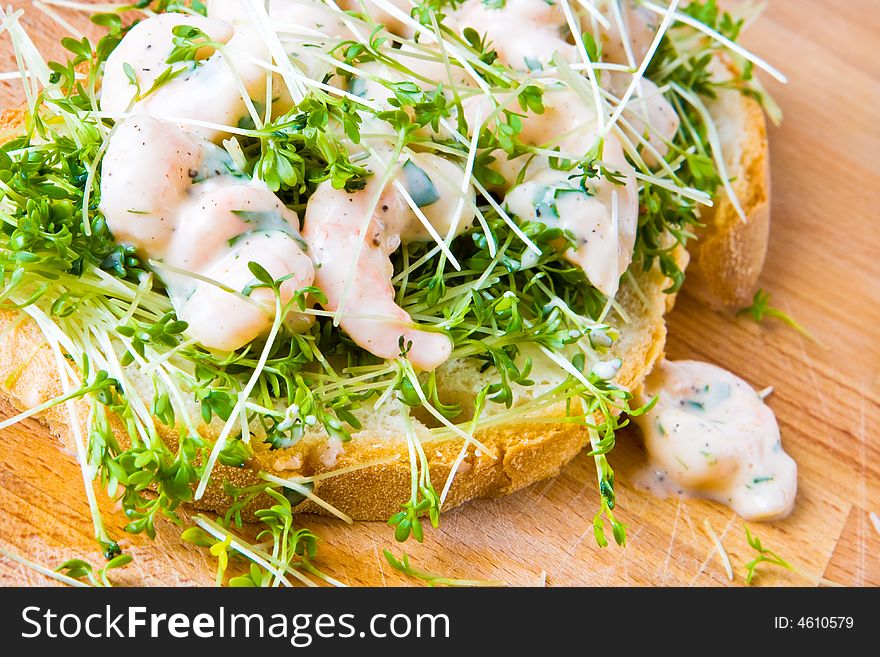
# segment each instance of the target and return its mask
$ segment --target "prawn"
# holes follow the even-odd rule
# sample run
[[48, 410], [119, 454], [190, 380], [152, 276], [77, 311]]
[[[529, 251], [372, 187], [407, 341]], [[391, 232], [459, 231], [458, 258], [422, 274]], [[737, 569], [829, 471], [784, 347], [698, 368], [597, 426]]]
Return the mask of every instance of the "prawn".
[[[149, 115], [137, 115], [121, 123], [114, 131], [103, 163], [101, 209], [116, 240], [134, 245], [144, 254], [169, 266], [161, 275], [180, 318], [189, 323], [188, 334], [209, 349], [235, 350], [268, 330], [274, 318], [275, 301], [273, 291], [261, 288], [252, 291], [248, 300], [227, 290], [242, 291], [254, 278], [247, 265], [257, 261], [274, 279], [286, 277], [279, 290], [282, 304], [287, 304], [298, 290], [313, 284], [314, 266], [300, 244], [298, 217], [263, 183], [236, 175], [224, 151], [215, 145]], [[294, 311], [285, 318], [290, 330], [305, 331], [314, 318]], [[178, 272], [182, 270], [199, 275], [199, 279]], [[143, 176], [144, 166], [154, 175]]]
[[[443, 333], [418, 327], [407, 312], [395, 302], [390, 255], [404, 242], [428, 240], [429, 236], [401, 193], [390, 183], [382, 190], [364, 234], [360, 230], [381, 181], [373, 178], [364, 189], [352, 194], [334, 188], [327, 182], [320, 184], [307, 205], [303, 233], [316, 266], [315, 284], [326, 295], [328, 311], [341, 311], [340, 325], [357, 344], [380, 358], [391, 359], [401, 355], [401, 347], [408, 348], [407, 357], [418, 370], [433, 370], [448, 359], [452, 351], [452, 340]], [[404, 167], [416, 167], [415, 178], [408, 181], [409, 191], [428, 220], [441, 235], [458, 234], [472, 223], [475, 214], [467, 206], [455, 223], [459, 191], [454, 188], [463, 174], [457, 165], [433, 154], [415, 153], [397, 173], [399, 179], [406, 177]], [[413, 184], [429, 186], [416, 193]]]
[[[142, 21], [133, 27], [107, 59], [100, 101], [102, 110], [112, 114], [121, 114], [131, 111], [179, 122], [190, 131], [212, 141], [221, 140], [227, 133], [217, 126], [235, 126], [240, 119], [248, 114], [249, 98], [264, 96], [268, 71], [265, 65], [270, 59], [270, 54], [257, 29], [246, 25], [235, 29], [228, 23], [198, 16], [186, 16], [179, 14], [161, 14]], [[213, 40], [225, 44], [226, 54], [205, 47], [196, 53], [197, 63], [176, 66], [168, 63], [174, 47], [174, 29], [180, 26], [190, 26], [200, 29]], [[169, 69], [182, 71], [152, 90], [154, 83]], [[132, 71], [137, 84], [130, 77]]]
[[[603, 137], [601, 159], [603, 170], [602, 176], [583, 179], [582, 183], [577, 182], [571, 171], [561, 171], [551, 167], [547, 157], [538, 158], [523, 182], [506, 192], [505, 203], [509, 210], [520, 218], [559, 226], [574, 234], [575, 244], [565, 254], [566, 259], [580, 267], [593, 285], [611, 298], [616, 294], [621, 276], [631, 261], [636, 235], [638, 212], [638, 188], [634, 170], [626, 159], [619, 139], [613, 133]], [[578, 153], [597, 140], [598, 128], [594, 111], [582, 102], [576, 92], [565, 89], [551, 89], [544, 94], [544, 114], [530, 114], [523, 122], [521, 138], [525, 143], [545, 146], [558, 145], [563, 153]]]

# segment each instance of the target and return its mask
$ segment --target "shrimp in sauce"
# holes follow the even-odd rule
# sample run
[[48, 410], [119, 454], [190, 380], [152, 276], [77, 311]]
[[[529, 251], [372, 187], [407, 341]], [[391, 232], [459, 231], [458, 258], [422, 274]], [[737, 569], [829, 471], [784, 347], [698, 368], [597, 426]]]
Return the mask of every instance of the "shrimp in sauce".
[[[341, 310], [340, 325], [356, 343], [379, 357], [389, 359], [401, 355], [401, 344], [411, 343], [407, 357], [418, 370], [432, 370], [447, 360], [452, 352], [452, 341], [442, 333], [418, 328], [406, 311], [395, 302], [390, 255], [404, 242], [428, 240], [429, 234], [399, 191], [391, 183], [382, 190], [364, 235], [361, 230], [381, 180], [374, 176], [364, 189], [352, 194], [333, 189], [329, 183], [322, 183], [308, 203], [303, 234], [316, 264], [315, 283], [327, 297], [326, 309], [333, 311]], [[405, 168], [417, 166], [418, 184], [424, 184], [425, 175], [433, 189], [417, 194], [409, 190], [427, 219], [443, 238], [449, 233], [458, 234], [472, 223], [475, 214], [466, 205], [457, 223], [452, 223], [459, 197], [455, 186], [460, 184], [463, 173], [458, 166], [436, 155], [416, 153], [398, 170], [398, 179], [406, 180]]]
[[[127, 111], [142, 112], [156, 117], [178, 122], [189, 131], [216, 142], [228, 134], [219, 126], [234, 125], [249, 112], [244, 94], [251, 98], [264, 98], [268, 71], [264, 64], [271, 60], [269, 52], [258, 31], [253, 26], [243, 26], [236, 30], [228, 23], [200, 17], [175, 14], [162, 14], [137, 23], [107, 60], [100, 105], [104, 111], [121, 114]], [[189, 63], [169, 65], [167, 59], [173, 50], [174, 28], [183, 25], [196, 26], [218, 42], [224, 42], [228, 53], [215, 52], [195, 65]], [[146, 94], [160, 75], [170, 67], [188, 69]], [[134, 71], [139, 85], [132, 84], [125, 72], [127, 64]], [[138, 88], [144, 97], [137, 100]]]
[[[179, 316], [190, 324], [187, 333], [207, 348], [233, 351], [268, 331], [274, 319], [275, 303], [273, 291], [257, 287], [246, 297], [241, 291], [255, 281], [248, 264], [255, 261], [274, 278], [287, 277], [280, 287], [281, 304], [286, 304], [300, 288], [310, 286], [314, 278], [314, 265], [303, 251], [297, 214], [287, 208], [261, 180], [249, 181], [235, 170], [227, 153], [209, 141], [223, 135], [222, 131], [186, 126], [186, 118], [233, 124], [247, 112], [238, 79], [260, 85], [266, 81], [266, 70], [249, 60], [237, 64], [235, 73], [217, 52], [189, 74], [179, 76], [133, 106], [137, 114], [117, 124], [112, 133], [102, 166], [101, 209], [116, 240], [135, 245], [143, 254], [170, 267], [159, 271]], [[174, 26], [192, 24], [251, 52], [264, 48], [255, 32], [240, 28], [230, 37], [225, 23], [194, 17], [161, 15], [141, 22], [121, 41], [116, 62], [108, 62], [110, 86], [105, 88], [101, 103], [110, 108], [132, 105], [134, 89], [114, 85], [112, 71], [122, 68], [130, 54], [150, 53], [135, 61], [148, 84], [155, 70], [165, 70]], [[308, 316], [292, 311], [285, 318], [291, 330], [306, 330], [313, 320]], [[169, 113], [182, 122], [181, 128], [158, 117]], [[143, 42], [156, 40], [156, 54]], [[153, 175], [143, 176], [144, 168]]]
[[[510, 189], [504, 199], [508, 210], [520, 218], [559, 226], [573, 233], [576, 244], [566, 252], [566, 258], [583, 269], [589, 281], [607, 296], [612, 297], [617, 293], [620, 278], [631, 262], [636, 235], [638, 211], [638, 189], [633, 168], [626, 160], [621, 143], [614, 134], [604, 136], [600, 158], [606, 174], [593, 178], [572, 179], [572, 172], [553, 169], [546, 158], [541, 158], [531, 166], [524, 182]], [[592, 108], [586, 106], [575, 92], [565, 89], [545, 91], [544, 114], [531, 114], [523, 120], [522, 141], [536, 145], [558, 145], [563, 153], [577, 153], [596, 141], [598, 124]]]

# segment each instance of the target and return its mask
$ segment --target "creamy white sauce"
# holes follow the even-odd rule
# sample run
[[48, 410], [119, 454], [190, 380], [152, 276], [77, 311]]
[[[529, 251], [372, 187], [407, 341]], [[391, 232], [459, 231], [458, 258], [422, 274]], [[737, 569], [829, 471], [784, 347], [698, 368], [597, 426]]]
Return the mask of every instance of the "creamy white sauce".
[[[118, 124], [112, 134], [102, 163], [101, 198], [101, 209], [116, 240], [133, 245], [154, 257], [163, 257], [176, 228], [175, 215], [179, 206], [186, 198], [195, 179], [207, 177], [211, 163], [217, 164], [219, 156], [216, 152], [206, 159], [206, 154], [211, 150], [199, 139], [161, 121], [145, 115], [133, 117]], [[226, 168], [217, 166], [214, 171], [227, 172]]]
[[[413, 28], [401, 19], [398, 13], [393, 13], [369, 0], [336, 0], [338, 6], [345, 10], [349, 10], [357, 12], [365, 12], [374, 22], [384, 24], [390, 32], [408, 38], [413, 36]], [[413, 0], [388, 0], [389, 4], [396, 8], [399, 12], [408, 17], [414, 5]]]
[[[621, 128], [636, 147], [647, 165], [653, 167], [658, 166], [658, 157], [665, 157], [669, 149], [669, 145], [679, 128], [680, 120], [676, 111], [654, 83], [644, 77], [639, 82], [631, 99], [624, 113]], [[609, 76], [612, 90], [621, 96], [626, 92], [631, 80], [629, 76], [618, 73], [614, 73]]]
[[567, 41], [568, 27], [563, 11], [558, 3], [549, 3], [542, 0], [507, 0], [501, 7], [490, 7], [481, 0], [466, 0], [459, 9], [451, 13], [454, 22], [458, 24], [461, 30], [467, 27], [472, 28], [489, 42], [498, 55], [498, 61], [512, 68], [522, 70], [539, 70], [547, 65], [556, 51], [566, 62], [580, 59], [575, 46]]
[[[192, 16], [168, 12], [137, 23], [125, 36], [107, 60], [101, 85], [101, 109], [113, 113], [121, 113], [131, 110], [137, 90], [125, 72], [125, 64], [131, 67], [135, 74], [142, 94], [151, 88], [157, 79], [169, 66], [166, 61], [173, 49], [173, 29], [178, 26], [186, 25], [199, 28], [214, 40], [225, 43], [233, 37], [233, 27], [228, 23], [199, 16]], [[204, 48], [198, 55], [200, 60], [213, 54], [213, 49]]]
[[[312, 79], [321, 79], [330, 68], [329, 64], [321, 63], [314, 55], [316, 45], [353, 37], [339, 12], [335, 11], [326, 3], [321, 0], [270, 0], [265, 5], [271, 23], [286, 53], [291, 57], [295, 66]], [[208, 0], [207, 5], [208, 17], [230, 23], [237, 29], [253, 25], [254, 17], [242, 0]], [[286, 93], [286, 86], [278, 76], [274, 87], [280, 93]]]
[[797, 489], [797, 465], [783, 450], [778, 426], [773, 412], [746, 382], [727, 371], [714, 365], [695, 361], [661, 361], [645, 381], [640, 403], [644, 403], [657, 395], [657, 405], [647, 414], [634, 418], [642, 432], [649, 457], [648, 476], [652, 488], [704, 497], [727, 505], [743, 518], [751, 520], [771, 520], [785, 517], [792, 511]]
[[[189, 199], [179, 208], [177, 232], [165, 261], [183, 270], [197, 272], [234, 290], [241, 291], [255, 279], [247, 264], [256, 261], [275, 279], [291, 275], [280, 287], [281, 304], [286, 304], [299, 289], [311, 285], [314, 275], [312, 262], [302, 249], [297, 215], [283, 205], [263, 183], [221, 176], [192, 187]], [[264, 288], [252, 291], [248, 297], [256, 303], [251, 303], [214, 285], [182, 276], [166, 273], [165, 278], [182, 319], [190, 324], [189, 334], [204, 345], [223, 350], [237, 349], [267, 331], [274, 317], [275, 298], [272, 291]], [[313, 322], [312, 316], [290, 311], [285, 317], [288, 326], [295, 331], [306, 330]]]
[[[189, 334], [205, 346], [222, 350], [232, 350], [243, 346], [268, 330], [274, 317], [275, 296], [271, 290], [263, 288], [252, 291], [249, 295], [252, 303], [221, 289], [215, 285], [198, 281], [190, 294], [179, 306], [178, 315], [190, 325]], [[261, 231], [247, 233], [232, 247], [220, 251], [217, 258], [203, 271], [205, 276], [234, 290], [242, 290], [255, 279], [248, 267], [249, 261], [257, 262], [275, 279], [292, 274], [281, 286], [281, 304], [287, 303], [296, 291], [311, 284], [314, 270], [311, 261], [288, 232]], [[311, 323], [309, 316], [292, 313], [284, 318], [292, 329], [301, 331]]]
[[605, 61], [639, 67], [651, 45], [659, 20], [656, 14], [638, 6], [635, 0], [611, 0], [618, 3], [620, 11], [620, 22], [615, 16], [613, 10], [606, 11], [605, 15], [609, 22], [609, 29], [601, 31], [600, 37]]

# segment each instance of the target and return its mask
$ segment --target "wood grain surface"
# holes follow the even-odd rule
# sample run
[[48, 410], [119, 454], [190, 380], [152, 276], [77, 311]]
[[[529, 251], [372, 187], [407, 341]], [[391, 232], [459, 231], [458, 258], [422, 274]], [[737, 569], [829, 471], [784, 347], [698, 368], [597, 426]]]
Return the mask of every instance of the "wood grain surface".
[[[825, 346], [819, 347], [779, 323], [756, 324], [705, 308], [685, 288], [670, 318], [669, 357], [710, 360], [742, 376], [758, 388], [775, 386], [769, 403], [779, 418], [785, 448], [799, 464], [799, 495], [794, 513], [784, 521], [752, 526], [764, 541], [796, 565], [796, 574], [774, 568], [762, 571], [756, 583], [880, 585], [880, 531], [868, 513], [880, 511], [880, 235], [876, 216], [880, 203], [880, 65], [880, 4], [875, 0], [771, 0], [766, 14], [747, 33], [742, 42], [788, 73], [789, 85], [768, 85], [786, 113], [782, 126], [770, 129], [773, 188], [771, 242], [762, 284], [773, 296], [773, 303], [808, 326]], [[597, 501], [593, 461], [582, 453], [556, 477], [505, 498], [475, 501], [443, 515], [440, 530], [428, 531], [424, 545], [406, 544], [411, 560], [423, 568], [454, 577], [497, 579], [515, 585], [623, 585], [720, 585], [729, 583], [703, 524], [707, 518], [729, 552], [739, 585], [751, 553], [745, 541], [744, 522], [724, 507], [699, 500], [655, 499], [630, 483], [646, 457], [636, 431], [623, 433], [611, 458], [618, 475], [619, 517], [629, 526], [627, 548], [597, 548], [591, 524]], [[28, 422], [0, 433], [0, 546], [52, 568], [73, 556], [100, 563], [75, 457], [62, 451], [36, 422]], [[400, 551], [387, 525], [362, 522], [351, 527], [327, 518], [303, 517], [299, 520], [320, 535], [319, 567], [350, 585], [397, 585], [414, 583], [388, 567], [381, 549]], [[109, 529], [136, 559], [114, 579], [126, 584], [212, 584], [215, 564], [202, 551], [180, 544], [178, 527], [163, 521], [156, 541], [123, 534], [124, 517], [99, 490]], [[26, 7], [25, 25], [49, 56], [60, 56], [58, 41], [65, 31], [28, 3], [13, 0], [12, 7]], [[0, 584], [52, 584], [50, 579], [0, 556]], [[19, 82], [0, 82], [0, 107], [19, 103]], [[16, 69], [7, 36], [0, 44], [0, 71]], [[83, 16], [58, 10], [68, 21], [89, 31]]]

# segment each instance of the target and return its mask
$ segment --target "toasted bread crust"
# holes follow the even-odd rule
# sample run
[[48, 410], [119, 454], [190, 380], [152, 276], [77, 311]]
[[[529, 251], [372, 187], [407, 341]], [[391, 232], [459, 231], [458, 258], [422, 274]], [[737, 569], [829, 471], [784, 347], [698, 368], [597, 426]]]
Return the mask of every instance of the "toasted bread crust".
[[[269, 451], [262, 443], [255, 445], [255, 456], [243, 469], [216, 465], [213, 482], [195, 506], [200, 509], [225, 511], [232, 502], [222, 483], [243, 486], [258, 484], [261, 469], [283, 477], [310, 476], [367, 463], [378, 464], [315, 482], [314, 494], [356, 520], [385, 520], [410, 496], [410, 467], [406, 443], [402, 435], [398, 439], [378, 438], [362, 431], [346, 444], [343, 453], [328, 466], [322, 458], [325, 443], [307, 440], [288, 450]], [[472, 498], [505, 495], [554, 474], [588, 444], [587, 430], [575, 423], [523, 421], [492, 426], [475, 435], [493, 454], [476, 453], [471, 447], [455, 478], [443, 508], [452, 508]], [[29, 318], [22, 319], [16, 311], [0, 310], [0, 380], [5, 383], [2, 392], [17, 408], [27, 409], [64, 393], [53, 352], [37, 325]], [[654, 271], [642, 276], [639, 284], [643, 294], [653, 302], [648, 309], [633, 291], [624, 291], [620, 301], [629, 313], [639, 316], [639, 330], [628, 336], [622, 355], [626, 364], [618, 380], [627, 387], [637, 386], [661, 355], [666, 336], [663, 315], [667, 298], [661, 291], [667, 281]], [[88, 406], [79, 400], [55, 406], [38, 416], [69, 452], [76, 453], [76, 440], [84, 440], [83, 428], [87, 426]], [[432, 479], [439, 490], [451, 470], [463, 443], [458, 437], [424, 442]], [[175, 431], [156, 422], [161, 437], [173, 450], [177, 440]], [[298, 507], [297, 511], [327, 513], [308, 499]], [[564, 404], [546, 411], [547, 417], [562, 417], [565, 412]], [[296, 470], [278, 466], [284, 461], [297, 463]], [[116, 432], [125, 440], [119, 425]]]
[[[770, 226], [770, 171], [766, 121], [763, 111], [756, 101], [736, 91], [725, 90], [708, 106], [716, 120], [728, 122], [726, 139], [722, 135], [722, 144], [733, 190], [746, 216], [744, 221], [727, 195], [720, 191], [714, 208], [702, 214], [703, 228], [697, 231], [698, 239], [689, 247], [694, 257], [694, 265], [688, 276], [690, 289], [709, 305], [715, 307], [747, 305], [753, 296], [766, 256]], [[731, 141], [731, 132], [737, 137]]]
[[[271, 451], [262, 443], [255, 445], [255, 456], [243, 469], [216, 465], [213, 482], [195, 507], [223, 512], [232, 502], [221, 483], [243, 486], [259, 483], [259, 471], [273, 472], [282, 477], [309, 476], [368, 463], [372, 465], [314, 482], [314, 494], [356, 520], [383, 520], [395, 513], [410, 496], [410, 464], [404, 436], [375, 436], [364, 430], [346, 444], [343, 452], [328, 466], [322, 457], [325, 442], [306, 441], [286, 450]], [[589, 443], [587, 431], [576, 423], [524, 421], [495, 425], [478, 432], [476, 437], [493, 452], [487, 455], [470, 449], [454, 480], [443, 508], [450, 508], [474, 498], [508, 494], [556, 473]], [[750, 106], [742, 152], [747, 174], [736, 179], [736, 191], [753, 221], [743, 225], [727, 201], [722, 201], [714, 213], [705, 218], [711, 225], [705, 230], [708, 245], [697, 251], [703, 274], [711, 290], [724, 289], [722, 282], [736, 278], [735, 292], [723, 297], [737, 300], [742, 291], [750, 288], [763, 260], [768, 222], [769, 195], [766, 133], [762, 114]], [[35, 322], [15, 311], [0, 310], [0, 372], [1, 392], [16, 408], [27, 409], [64, 393], [53, 352]], [[636, 388], [662, 355], [667, 333], [663, 317], [675, 298], [662, 292], [668, 281], [658, 272], [634, 272], [638, 289], [624, 284], [618, 299], [633, 323], [624, 331], [616, 352], [625, 362], [617, 381], [628, 388]], [[87, 405], [79, 400], [51, 408], [39, 416], [66, 449], [74, 452], [88, 419]], [[439, 490], [451, 470], [463, 443], [460, 437], [424, 442], [432, 480]], [[25, 113], [21, 109], [6, 111], [0, 120], [0, 141], [10, 138], [20, 126]], [[161, 437], [173, 448], [177, 440], [175, 430], [156, 423]], [[327, 513], [306, 499], [297, 511]], [[563, 416], [564, 407], [547, 410], [547, 418]], [[76, 437], [75, 424], [80, 427], [80, 437]], [[682, 265], [686, 264], [687, 254], [682, 253]]]

